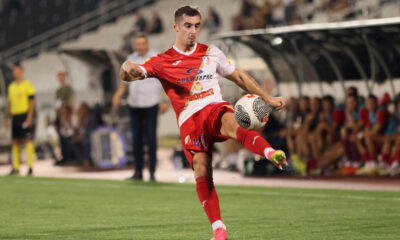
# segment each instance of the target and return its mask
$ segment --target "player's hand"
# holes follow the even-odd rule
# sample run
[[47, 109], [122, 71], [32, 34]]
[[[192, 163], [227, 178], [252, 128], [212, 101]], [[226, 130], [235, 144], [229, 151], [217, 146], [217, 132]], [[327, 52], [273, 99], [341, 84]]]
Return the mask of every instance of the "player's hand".
[[286, 104], [284, 98], [282, 97], [270, 97], [267, 99], [265, 99], [266, 102], [273, 107], [278, 111], [281, 112]]
[[6, 118], [4, 122], [4, 126], [7, 130], [9, 127], [9, 118]]
[[145, 78], [145, 75], [142, 69], [135, 63], [131, 61], [127, 61], [124, 63], [125, 69], [125, 71], [122, 67], [120, 70], [120, 76], [122, 80], [129, 82], [137, 80], [140, 80]]
[[27, 119], [23, 124], [23, 126], [22, 124], [23, 128], [28, 128], [32, 126], [32, 119], [28, 118]]
[[114, 109], [118, 109], [118, 108], [120, 104], [120, 97], [115, 95], [114, 95], [112, 99], [112, 106]]
[[159, 113], [162, 114], [166, 113], [169, 107], [169, 105], [167, 103], [163, 102], [161, 103], [160, 104], [159, 109]]

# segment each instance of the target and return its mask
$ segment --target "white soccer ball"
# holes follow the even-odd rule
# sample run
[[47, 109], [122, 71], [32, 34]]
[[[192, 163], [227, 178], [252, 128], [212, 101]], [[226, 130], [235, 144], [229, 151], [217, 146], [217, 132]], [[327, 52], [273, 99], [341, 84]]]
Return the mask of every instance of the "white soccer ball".
[[238, 100], [235, 105], [235, 112], [234, 112], [236, 120], [243, 128], [251, 130], [252, 129], [257, 129], [263, 127], [267, 123], [269, 114], [274, 109], [264, 101], [260, 96], [253, 94], [247, 94]]

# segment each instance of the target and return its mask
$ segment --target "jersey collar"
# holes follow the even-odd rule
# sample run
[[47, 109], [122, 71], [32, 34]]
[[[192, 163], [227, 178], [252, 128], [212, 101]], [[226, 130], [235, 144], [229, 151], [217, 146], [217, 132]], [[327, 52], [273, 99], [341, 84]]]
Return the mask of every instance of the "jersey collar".
[[196, 42], [193, 48], [190, 52], [184, 52], [179, 49], [174, 45], [173, 44], [173, 49], [179, 53], [183, 55], [189, 56], [190, 55], [195, 52], [195, 51], [197, 47], [197, 42]]

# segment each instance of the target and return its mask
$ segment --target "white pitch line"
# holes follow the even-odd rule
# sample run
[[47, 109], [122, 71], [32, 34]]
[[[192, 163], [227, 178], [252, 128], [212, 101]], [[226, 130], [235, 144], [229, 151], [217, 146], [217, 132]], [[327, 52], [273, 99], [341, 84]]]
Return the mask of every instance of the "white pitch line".
[[[400, 198], [373, 197], [353, 195], [324, 194], [301, 193], [295, 194], [290, 193], [274, 192], [270, 192], [242, 190], [227, 190], [222, 189], [217, 191], [221, 193], [234, 194], [261, 195], [268, 196], [282, 196], [293, 197], [316, 198], [331, 198], [354, 199], [360, 200], [383, 201], [400, 201]], [[96, 184], [89, 183], [71, 182], [64, 182], [62, 183], [70, 186], [83, 187], [112, 188], [116, 189], [121, 188], [125, 188], [130, 189], [135, 188], [148, 189], [169, 190], [185, 192], [194, 192], [194, 189], [192, 190], [185, 188], [176, 187], [168, 186], [136, 185], [124, 186], [107, 183], [105, 184], [94, 183]], [[38, 184], [56, 186], [58, 185], [57, 181], [40, 180], [33, 182], [28, 182], [21, 180], [16, 180], [17, 183], [30, 184]]]

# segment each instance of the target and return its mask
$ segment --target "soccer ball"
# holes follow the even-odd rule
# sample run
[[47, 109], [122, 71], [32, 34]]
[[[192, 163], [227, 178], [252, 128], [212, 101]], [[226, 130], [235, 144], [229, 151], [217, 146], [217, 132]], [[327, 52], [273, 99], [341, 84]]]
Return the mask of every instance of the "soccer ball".
[[267, 123], [269, 114], [274, 109], [264, 101], [260, 96], [253, 94], [247, 94], [238, 100], [235, 105], [235, 112], [234, 112], [236, 120], [240, 126], [246, 129], [257, 129], [263, 127]]

